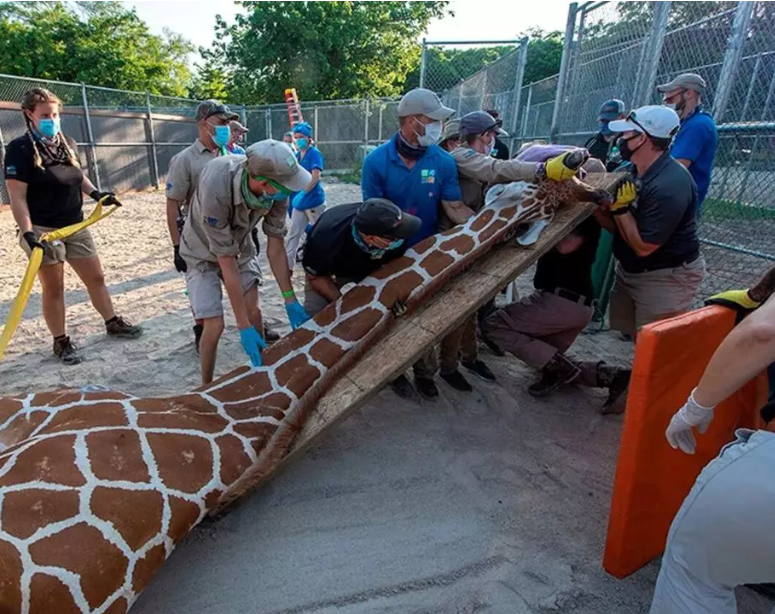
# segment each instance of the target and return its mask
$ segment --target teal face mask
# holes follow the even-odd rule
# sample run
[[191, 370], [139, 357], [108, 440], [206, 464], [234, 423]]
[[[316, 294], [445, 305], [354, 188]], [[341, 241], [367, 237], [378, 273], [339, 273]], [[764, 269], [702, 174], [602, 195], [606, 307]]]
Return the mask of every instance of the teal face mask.
[[46, 118], [40, 120], [38, 128], [41, 135], [50, 139], [54, 138], [60, 131], [60, 118]]
[[295, 141], [297, 147], [302, 150], [306, 148], [308, 144], [308, 139], [306, 138], [297, 138]]
[[225, 125], [219, 125], [214, 127], [213, 141], [217, 147], [226, 147], [229, 141], [230, 137], [230, 130], [229, 126]]

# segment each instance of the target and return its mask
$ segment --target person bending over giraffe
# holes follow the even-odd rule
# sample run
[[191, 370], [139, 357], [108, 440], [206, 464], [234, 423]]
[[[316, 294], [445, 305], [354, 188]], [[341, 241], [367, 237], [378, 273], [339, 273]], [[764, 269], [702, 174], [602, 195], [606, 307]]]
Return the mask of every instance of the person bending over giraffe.
[[266, 345], [260, 331], [264, 331], [258, 297], [258, 273], [255, 247], [250, 237], [252, 229], [261, 221], [263, 230], [267, 237], [267, 257], [283, 296], [291, 327], [295, 329], [309, 318], [293, 293], [284, 244], [289, 194], [306, 186], [312, 177], [299, 164], [291, 149], [284, 143], [268, 139], [251, 145], [246, 151], [246, 156], [227, 156], [214, 159], [203, 170], [181, 237], [180, 253], [187, 263], [186, 284], [194, 317], [203, 321], [203, 331], [200, 346], [202, 384], [209, 384], [213, 378], [218, 342], [224, 329], [221, 280], [225, 287], [239, 328], [242, 346], [254, 366], [261, 366], [261, 351]]
[[304, 306], [309, 315], [315, 315], [327, 305], [339, 298], [341, 288], [348, 283], [358, 283], [388, 262], [404, 254], [407, 248], [405, 242], [419, 232], [422, 221], [413, 215], [403, 212], [391, 201], [374, 197], [365, 202], [338, 206], [323, 213], [309, 235], [303, 257], [303, 265], [306, 275]]

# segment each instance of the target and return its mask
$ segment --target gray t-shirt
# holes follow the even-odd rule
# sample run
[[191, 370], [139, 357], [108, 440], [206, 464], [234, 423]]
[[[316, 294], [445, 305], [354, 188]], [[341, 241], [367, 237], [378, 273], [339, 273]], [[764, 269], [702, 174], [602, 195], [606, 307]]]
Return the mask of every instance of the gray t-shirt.
[[194, 143], [182, 150], [171, 159], [166, 184], [166, 197], [180, 202], [182, 211], [184, 215], [188, 210], [197, 188], [201, 174], [206, 164], [219, 156], [218, 151], [209, 151], [198, 138]]
[[617, 230], [614, 238], [613, 253], [626, 272], [633, 273], [677, 267], [699, 257], [699, 244], [696, 225], [697, 190], [693, 180], [687, 169], [665, 152], [647, 171], [640, 179], [641, 184], [636, 204], [632, 211], [637, 223], [638, 230], [643, 241], [660, 247], [647, 257], [639, 257]]

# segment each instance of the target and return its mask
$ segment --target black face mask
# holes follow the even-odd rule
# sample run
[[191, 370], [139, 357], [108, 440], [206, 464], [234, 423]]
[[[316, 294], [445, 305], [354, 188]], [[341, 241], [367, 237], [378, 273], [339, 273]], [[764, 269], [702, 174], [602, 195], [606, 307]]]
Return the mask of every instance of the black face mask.
[[629, 161], [634, 153], [642, 146], [642, 144], [634, 150], [629, 147], [629, 141], [630, 141], [642, 135], [638, 134], [627, 139], [623, 138], [624, 137], [619, 137], [617, 143], [619, 151], [621, 156], [625, 161]]
[[422, 157], [427, 152], [427, 147], [416, 146], [409, 143], [398, 131], [395, 144], [397, 152], [405, 158], [412, 160], [416, 160]]

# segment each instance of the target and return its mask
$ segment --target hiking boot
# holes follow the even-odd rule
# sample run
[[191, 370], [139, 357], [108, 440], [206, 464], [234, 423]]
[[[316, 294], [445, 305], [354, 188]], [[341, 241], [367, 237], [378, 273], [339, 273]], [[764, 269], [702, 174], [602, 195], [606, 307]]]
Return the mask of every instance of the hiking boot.
[[536, 397], [541, 397], [546, 396], [558, 389], [562, 385], [571, 383], [579, 377], [581, 369], [562, 354], [557, 353], [542, 370], [542, 376], [539, 381], [531, 385], [528, 389], [529, 394]]
[[624, 412], [626, 405], [626, 397], [631, 375], [631, 370], [602, 366], [600, 371], [609, 370], [614, 371], [607, 386], [609, 390], [609, 395], [601, 411], [602, 414], [620, 414]]
[[484, 380], [492, 382], [496, 382], [496, 377], [487, 365], [482, 361], [478, 359], [472, 362], [464, 361], [461, 363], [463, 367], [472, 372]]
[[483, 327], [479, 326], [479, 338], [495, 356], [503, 357], [506, 355], [504, 351], [488, 336]]
[[415, 378], [415, 387], [422, 397], [428, 400], [435, 400], [439, 395], [438, 387], [432, 379], [419, 378]]
[[116, 338], [131, 339], [135, 339], [141, 336], [143, 331], [142, 327], [132, 324], [124, 319], [120, 316], [114, 316], [112, 319], [106, 322], [106, 330], [108, 335]]
[[193, 330], [195, 337], [195, 346], [196, 352], [199, 356], [200, 350], [200, 343], [203, 331], [203, 325], [199, 324], [194, 324]]
[[54, 339], [53, 348], [54, 355], [65, 365], [74, 365], [79, 364], [83, 361], [78, 352], [77, 347], [71, 340], [69, 336], [62, 336]]
[[402, 374], [391, 382], [390, 385], [394, 392], [402, 399], [411, 399], [414, 395], [414, 388], [405, 374]]
[[270, 328], [265, 323], [264, 328], [264, 340], [269, 344], [273, 343], [279, 340], [281, 336], [274, 330]]
[[472, 387], [458, 369], [450, 373], [441, 373], [440, 376], [445, 381], [454, 389], [461, 392], [469, 392], [474, 391]]

